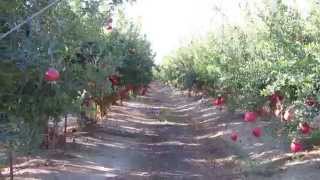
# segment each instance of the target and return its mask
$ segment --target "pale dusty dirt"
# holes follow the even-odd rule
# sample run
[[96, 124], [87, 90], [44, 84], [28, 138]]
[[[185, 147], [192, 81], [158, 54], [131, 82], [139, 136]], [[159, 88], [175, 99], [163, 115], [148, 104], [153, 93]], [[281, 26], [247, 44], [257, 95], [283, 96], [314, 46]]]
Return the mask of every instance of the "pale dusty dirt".
[[[100, 122], [99, 126], [88, 128], [77, 136], [75, 143], [69, 142], [65, 151], [58, 151], [47, 156], [42, 155], [16, 166], [16, 179], [74, 180], [86, 179], [91, 180], [169, 180], [246, 180], [264, 179], [269, 180], [315, 180], [320, 179], [320, 157], [318, 153], [298, 159], [297, 156], [293, 156], [296, 160], [291, 160], [292, 155], [288, 153], [288, 144], [285, 139], [276, 135], [277, 126], [271, 121], [259, 121], [253, 124], [249, 124], [242, 121], [240, 113], [232, 113], [221, 111], [210, 106], [206, 100], [195, 100], [195, 98], [189, 98], [178, 92], [156, 82], [151, 85], [150, 93], [145, 97], [140, 97], [125, 103], [124, 106], [114, 106], [107, 120]], [[258, 126], [263, 128], [263, 136], [257, 139], [251, 135], [251, 129]], [[239, 141], [233, 143], [230, 139], [230, 134], [233, 130], [239, 133]], [[151, 112], [156, 112], [160, 110], [160, 115]]]

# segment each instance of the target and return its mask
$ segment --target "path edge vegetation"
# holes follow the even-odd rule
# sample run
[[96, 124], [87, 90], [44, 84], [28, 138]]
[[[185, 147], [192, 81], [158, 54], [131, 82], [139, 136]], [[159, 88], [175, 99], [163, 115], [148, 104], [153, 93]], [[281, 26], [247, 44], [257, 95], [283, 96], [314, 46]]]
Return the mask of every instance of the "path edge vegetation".
[[223, 24], [221, 32], [210, 32], [205, 37], [193, 39], [166, 57], [156, 73], [157, 78], [174, 87], [188, 91], [190, 96], [192, 91], [211, 97], [213, 106], [221, 107], [225, 106], [230, 111], [238, 110], [243, 111], [243, 120], [249, 122], [253, 122], [257, 119], [267, 119], [279, 124], [282, 134], [288, 135], [288, 140], [292, 142], [289, 148], [293, 153], [305, 150], [303, 143], [307, 142], [312, 145], [319, 145], [320, 135], [319, 116], [320, 104], [319, 47], [320, 43], [319, 38], [320, 29], [319, 24], [320, 16], [319, 5], [313, 0], [308, 17], [303, 17], [298, 10], [278, 0], [275, 6], [270, 2], [265, 2], [262, 10], [255, 14], [248, 11], [246, 17], [247, 21], [244, 26], [227, 24]]
[[[44, 12], [31, 19], [32, 15], [36, 14], [50, 3], [45, 0], [30, 1], [10, 0], [0, 1], [0, 35], [4, 34], [15, 28], [20, 23], [27, 22], [0, 41], [0, 96], [1, 144], [8, 148], [16, 153], [24, 155], [36, 152], [41, 148], [57, 148], [66, 143], [67, 127], [61, 136], [57, 130], [58, 123], [63, 120], [67, 121], [69, 115], [79, 116], [80, 124], [85, 126], [89, 123], [94, 123], [106, 117], [112, 104], [122, 104], [122, 100], [138, 95], [145, 95], [147, 91], [149, 82], [153, 79], [152, 70], [155, 55], [151, 48], [150, 43], [142, 33], [139, 25], [127, 18], [123, 10], [123, 4], [135, 2], [130, 0], [103, 0], [91, 1], [83, 0], [59, 1]], [[1, 158], [1, 164], [6, 164], [6, 158]]]

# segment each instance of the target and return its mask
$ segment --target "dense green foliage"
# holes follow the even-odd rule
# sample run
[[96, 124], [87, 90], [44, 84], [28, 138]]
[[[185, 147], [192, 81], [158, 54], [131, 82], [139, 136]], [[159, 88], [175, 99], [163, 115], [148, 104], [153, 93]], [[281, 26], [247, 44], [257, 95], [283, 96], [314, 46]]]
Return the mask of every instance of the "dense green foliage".
[[[211, 33], [202, 39], [195, 39], [189, 44], [180, 48], [173, 54], [167, 57], [161, 68], [160, 77], [164, 80], [179, 88], [188, 89], [196, 88], [208, 91], [212, 96], [223, 95], [227, 100], [227, 105], [232, 109], [241, 109], [247, 111], [257, 111], [265, 105], [273, 106], [269, 99], [272, 94], [276, 93], [281, 94], [284, 98], [280, 105], [273, 107], [273, 109], [281, 111], [279, 116], [282, 120], [286, 111], [290, 106], [294, 106], [295, 121], [293, 129], [295, 133], [297, 122], [312, 121], [319, 111], [318, 103], [320, 99], [320, 78], [319, 74], [320, 66], [319, 61], [320, 57], [320, 53], [319, 49], [320, 45], [319, 37], [320, 29], [319, 24], [320, 16], [319, 5], [313, 5], [313, 9], [308, 17], [304, 18], [294, 9], [287, 6], [278, 0], [277, 8], [273, 10], [266, 5], [264, 12], [259, 14], [258, 17], [248, 15], [248, 21], [245, 28], [236, 26], [226, 25], [223, 34]], [[312, 99], [317, 102], [311, 105], [305, 105], [306, 99]], [[291, 123], [287, 126], [291, 127]]]
[[[74, 112], [79, 112], [84, 100], [97, 105], [102, 115], [106, 115], [107, 108], [119, 95], [118, 91], [129, 85], [136, 87], [140, 87], [148, 84], [152, 79], [153, 53], [148, 42], [140, 32], [138, 27], [128, 21], [117, 7], [123, 1], [114, 1], [100, 0], [94, 1], [78, 0], [60, 1], [41, 15], [31, 20], [21, 28], [0, 41], [0, 111], [8, 114], [9, 125], [11, 130], [23, 138], [16, 138], [16, 147], [31, 147], [30, 145], [38, 146], [43, 137], [41, 136], [46, 128], [49, 119], [59, 120], [62, 115]], [[0, 1], [0, 34], [6, 32], [47, 5], [49, 1], [43, 0], [32, 1], [8, 0]], [[52, 66], [60, 72], [61, 78], [55, 82], [47, 82], [44, 78], [45, 72]], [[120, 85], [113, 86], [108, 77], [113, 75], [117, 75], [120, 79]], [[112, 23], [112, 31], [106, 29]], [[117, 18], [117, 22], [111, 22], [113, 18]]]

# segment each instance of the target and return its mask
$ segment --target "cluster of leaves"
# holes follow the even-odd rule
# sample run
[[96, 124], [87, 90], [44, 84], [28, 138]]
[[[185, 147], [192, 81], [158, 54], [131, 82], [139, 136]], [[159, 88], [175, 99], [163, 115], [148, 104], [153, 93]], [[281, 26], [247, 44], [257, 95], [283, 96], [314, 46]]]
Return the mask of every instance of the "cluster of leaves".
[[[49, 119], [59, 120], [62, 115], [69, 113], [78, 113], [81, 109], [86, 97], [99, 106], [101, 112], [106, 112], [106, 103], [101, 103], [102, 99], [109, 104], [113, 102], [121, 88], [130, 85], [139, 87], [146, 86], [152, 79], [153, 54], [148, 41], [141, 35], [139, 28], [125, 18], [120, 9], [115, 8], [123, 1], [98, 0], [94, 1], [82, 0], [73, 0], [71, 1], [60, 1], [43, 14], [31, 20], [21, 28], [0, 41], [0, 111], [8, 114], [8, 126], [22, 138], [16, 138], [15, 146], [26, 151], [23, 147], [34, 149], [42, 140], [42, 136], [47, 126]], [[30, 1], [6, 0], [0, 2], [0, 34], [6, 32], [13, 27], [41, 9], [49, 3], [45, 0]], [[57, 82], [47, 82], [44, 78], [45, 72], [52, 67], [57, 69], [61, 76]], [[118, 14], [117, 26], [110, 33], [105, 30], [105, 22], [116, 16]], [[115, 87], [108, 78], [113, 75], [118, 75], [121, 82]]]
[[[295, 108], [295, 122], [299, 122], [312, 121], [319, 112], [319, 106], [315, 105], [311, 106], [305, 105], [305, 101], [309, 98], [313, 98], [318, 103], [320, 99], [319, 78], [319, 58], [320, 60], [319, 47], [320, 43], [319, 38], [320, 29], [319, 24], [320, 16], [319, 5], [314, 4], [309, 16], [305, 18], [300, 15], [296, 9], [289, 7], [280, 1], [277, 1], [277, 5], [275, 9], [268, 8], [267, 3], [264, 9], [265, 11], [257, 16], [252, 16], [248, 15], [248, 21], [245, 28], [240, 26], [225, 25], [223, 31], [222, 35], [217, 33], [209, 33], [206, 38], [193, 40], [191, 43], [177, 50], [173, 55], [166, 57], [165, 61], [162, 65], [159, 76], [165, 81], [169, 82], [174, 86], [186, 89], [196, 88], [208, 91], [213, 96], [221, 95], [227, 99], [227, 105], [232, 109], [240, 109], [248, 111], [255, 111], [266, 105], [272, 105], [269, 97], [276, 93], [281, 94], [284, 98], [281, 102], [281, 109], [282, 116], [285, 112], [292, 104]], [[296, 131], [296, 124], [295, 127], [292, 131]]]

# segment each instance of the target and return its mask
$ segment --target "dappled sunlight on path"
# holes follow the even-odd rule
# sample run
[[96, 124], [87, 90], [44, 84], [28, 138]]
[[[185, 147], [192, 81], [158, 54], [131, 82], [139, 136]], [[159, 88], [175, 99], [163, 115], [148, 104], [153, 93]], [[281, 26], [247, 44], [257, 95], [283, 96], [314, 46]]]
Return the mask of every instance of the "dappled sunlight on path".
[[[31, 160], [25, 167], [16, 168], [16, 179], [74, 180], [83, 179], [92, 179], [97, 180], [101, 179], [142, 180], [174, 179], [206, 180], [257, 179], [266, 178], [263, 173], [250, 173], [257, 170], [249, 164], [255, 161], [266, 162], [282, 154], [286, 153], [286, 149], [277, 146], [282, 143], [275, 143], [271, 146], [273, 138], [255, 138], [249, 135], [251, 126], [246, 125], [241, 118], [241, 114], [222, 111], [210, 106], [202, 100], [193, 100], [174, 90], [155, 81], [151, 85], [151, 89], [146, 97], [140, 97], [124, 103], [124, 106], [113, 106], [108, 118], [100, 122], [94, 127], [85, 128], [81, 135], [77, 136], [74, 143], [70, 138], [66, 149], [58, 151], [52, 154]], [[230, 137], [231, 130], [237, 130], [242, 139], [238, 142], [231, 142]], [[261, 122], [258, 126], [269, 126], [269, 122]], [[301, 164], [291, 164], [293, 168]], [[275, 179], [282, 177], [278, 174]]]

